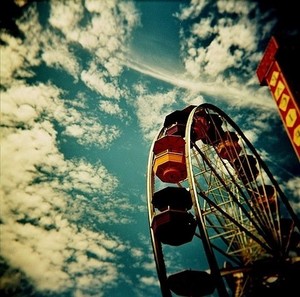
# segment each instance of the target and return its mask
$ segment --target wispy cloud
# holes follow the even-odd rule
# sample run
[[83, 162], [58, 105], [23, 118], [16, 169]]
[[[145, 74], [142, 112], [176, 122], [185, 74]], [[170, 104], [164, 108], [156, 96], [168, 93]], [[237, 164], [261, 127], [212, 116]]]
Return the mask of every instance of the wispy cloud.
[[167, 82], [176, 87], [188, 90], [199, 95], [205, 96], [206, 95], [213, 96], [231, 105], [240, 106], [250, 106], [265, 109], [270, 109], [276, 112], [273, 101], [270, 97], [269, 90], [263, 87], [260, 87], [257, 80], [257, 88], [250, 89], [243, 85], [236, 86], [226, 82], [217, 80], [213, 82], [206, 82], [201, 80], [201, 78], [197, 79], [187, 77], [187, 75], [183, 73], [170, 73], [165, 71], [154, 65], [148, 65], [132, 60], [128, 60], [128, 67], [142, 73], [163, 81]]
[[[146, 139], [150, 140], [154, 138], [161, 124], [164, 117], [175, 102], [182, 102], [187, 105], [193, 104], [198, 105], [204, 102], [211, 101], [213, 97], [216, 104], [243, 109], [249, 108], [256, 112], [256, 116], [252, 120], [248, 118], [246, 122], [252, 125], [246, 128], [245, 121], [236, 117], [237, 123], [244, 123], [245, 133], [254, 144], [256, 144], [262, 131], [268, 131], [269, 127], [268, 119], [277, 116], [277, 110], [267, 87], [261, 87], [256, 76], [256, 69], [263, 54], [259, 49], [260, 42], [271, 30], [275, 22], [271, 17], [260, 12], [258, 6], [250, 2], [241, 3], [237, 1], [219, 1], [212, 3], [208, 1], [192, 1], [188, 6], [182, 5], [182, 10], [175, 15], [182, 23], [180, 34], [181, 50], [181, 59], [185, 66], [183, 70], [164, 68], [154, 61], [150, 65], [147, 59], [142, 60], [135, 52], [129, 53], [124, 63], [131, 69], [148, 76], [170, 84], [170, 88], [175, 87], [172, 92], [158, 92], [148, 96], [146, 91], [139, 93], [136, 104], [139, 123]], [[255, 22], [252, 20], [255, 14]], [[161, 53], [166, 55], [167, 58], [168, 53]]]
[[171, 91], [163, 93], [150, 94], [146, 92], [142, 85], [136, 85], [135, 88], [137, 93], [137, 97], [135, 105], [136, 107], [136, 112], [139, 122], [141, 128], [144, 132], [144, 137], [149, 140], [153, 139], [158, 132], [162, 125], [162, 120], [166, 115], [172, 111], [172, 106], [176, 101], [177, 94], [176, 91]]
[[85, 70], [82, 71], [81, 76], [82, 81], [91, 89], [97, 92], [103, 96], [103, 97], [119, 99], [122, 93], [119, 87], [116, 83], [117, 82], [110, 82], [106, 80], [112, 80], [105, 77], [110, 77], [107, 75], [105, 76], [101, 71], [97, 71], [97, 68], [95, 64], [92, 64], [87, 71]]

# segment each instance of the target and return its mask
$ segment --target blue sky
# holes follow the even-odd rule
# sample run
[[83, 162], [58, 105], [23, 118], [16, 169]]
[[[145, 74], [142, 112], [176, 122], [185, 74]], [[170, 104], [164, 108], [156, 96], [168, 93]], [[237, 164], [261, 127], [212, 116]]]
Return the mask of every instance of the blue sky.
[[[182, 1], [53, 1], [15, 1], [14, 10], [9, 9], [1, 24], [1, 245], [0, 253], [1, 267], [0, 289], [4, 295], [27, 296], [160, 296], [160, 291], [156, 274], [149, 234], [146, 199], [146, 171], [149, 148], [166, 115], [175, 110], [206, 102], [214, 104], [225, 111], [240, 127], [259, 152], [291, 201], [295, 211], [300, 212], [300, 184], [299, 163], [283, 127], [274, 103], [267, 87], [260, 87], [255, 71], [268, 41], [280, 21], [275, 8], [259, 6], [256, 1], [208, 1], [204, 0]], [[205, 269], [205, 260], [199, 252], [199, 259], [191, 259], [191, 265], [200, 264]], [[181, 256], [175, 253], [169, 260], [175, 269]]]

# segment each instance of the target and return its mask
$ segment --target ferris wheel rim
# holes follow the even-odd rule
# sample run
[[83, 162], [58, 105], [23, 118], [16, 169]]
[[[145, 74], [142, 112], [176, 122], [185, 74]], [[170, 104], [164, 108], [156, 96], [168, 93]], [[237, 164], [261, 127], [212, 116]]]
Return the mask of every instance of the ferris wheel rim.
[[193, 109], [190, 113], [187, 121], [185, 133], [186, 144], [185, 145], [186, 162], [187, 170], [187, 177], [189, 184], [189, 191], [190, 191], [194, 207], [195, 214], [198, 227], [202, 241], [203, 246], [207, 257], [208, 263], [210, 267], [211, 274], [216, 281], [217, 285], [216, 286], [220, 296], [229, 296], [227, 291], [223, 280], [221, 276], [217, 261], [208, 236], [207, 231], [204, 225], [203, 219], [201, 214], [200, 207], [197, 196], [195, 192], [196, 187], [192, 168], [192, 164], [190, 151], [191, 145], [191, 131], [193, 119], [195, 112], [199, 107], [199, 106]]
[[[214, 252], [218, 248], [211, 243], [209, 238], [205, 235], [206, 229], [205, 225], [201, 223], [201, 208], [198, 202], [198, 196], [195, 184], [191, 158], [192, 158], [191, 150], [193, 146], [197, 148], [196, 142], [191, 139], [193, 119], [197, 109], [203, 109], [211, 111], [226, 120], [226, 124], [229, 124], [238, 135], [245, 142], [246, 146], [255, 157], [259, 164], [267, 175], [272, 184], [282, 197], [285, 197], [277, 182], [268, 168], [252, 144], [233, 120], [224, 112], [213, 104], [205, 103], [193, 107], [189, 112], [186, 122], [184, 135], [185, 143], [185, 155], [187, 175], [186, 180], [188, 182], [194, 208], [193, 207], [198, 226], [202, 224], [202, 232], [199, 227], [201, 241], [207, 244], [207, 250], [206, 255], [213, 263], [210, 267], [211, 273], [221, 279], [226, 274], [231, 273], [229, 270], [227, 271], [218, 266], [218, 264], [214, 257]], [[155, 138], [152, 143], [148, 161], [147, 182], [148, 215], [152, 246], [159, 280], [161, 285], [161, 290], [164, 297], [172, 296], [170, 289], [167, 284], [168, 279], [161, 242], [156, 237], [151, 227], [152, 221], [155, 211], [152, 202], [155, 186], [154, 184], [155, 176], [153, 169], [153, 162], [155, 155], [153, 151], [154, 143], [165, 133], [167, 128], [163, 126]], [[250, 267], [243, 266], [243, 263], [235, 262], [236, 266], [231, 271], [251, 271]], [[226, 288], [223, 291], [221, 281], [218, 285], [221, 287], [219, 293], [223, 292], [220, 296], [226, 296]], [[292, 208], [288, 209], [289, 203], [287, 200], [287, 205], [285, 205], [292, 215], [294, 213]], [[267, 252], [268, 248], [263, 247]], [[180, 186], [181, 182], [177, 184]]]
[[167, 286], [167, 279], [166, 268], [163, 260], [163, 256], [161, 243], [157, 240], [152, 228], [151, 228], [153, 213], [153, 208], [151, 199], [153, 195], [154, 181], [154, 176], [152, 168], [152, 164], [154, 156], [153, 150], [154, 144], [163, 130], [163, 128], [161, 128], [152, 142], [150, 149], [150, 153], [148, 158], [147, 175], [147, 195], [148, 215], [148, 219], [150, 234], [152, 248], [157, 272], [161, 287], [161, 292], [162, 290], [163, 297], [172, 297], [171, 293]]

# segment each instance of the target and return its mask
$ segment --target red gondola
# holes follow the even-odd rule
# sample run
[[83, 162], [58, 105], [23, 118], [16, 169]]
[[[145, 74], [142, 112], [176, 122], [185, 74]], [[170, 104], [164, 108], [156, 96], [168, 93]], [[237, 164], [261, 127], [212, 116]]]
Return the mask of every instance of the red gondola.
[[162, 243], [174, 246], [178, 246], [186, 243], [191, 241], [194, 235], [196, 227], [196, 222], [192, 214], [186, 211], [168, 209], [154, 216], [152, 222], [151, 227], [153, 230], [155, 235]]
[[241, 155], [240, 157], [232, 162], [232, 164], [234, 168], [235, 169], [239, 179], [243, 181], [242, 182], [246, 184], [255, 180], [258, 175], [259, 172], [256, 166], [257, 161], [256, 160], [252, 155]]
[[193, 124], [192, 126], [196, 141], [205, 138], [210, 126], [208, 118], [208, 115], [202, 110], [199, 111], [194, 114], [194, 119]]
[[239, 141], [237, 134], [234, 132], [225, 132], [224, 136], [222, 140], [217, 146], [216, 149], [221, 158], [226, 159], [230, 161], [232, 161], [237, 158], [241, 151], [242, 150], [239, 144], [238, 143], [238, 139]]
[[275, 187], [271, 185], [263, 185], [265, 186], [260, 186], [255, 190], [252, 191], [252, 195], [253, 199], [252, 200], [255, 206], [260, 207], [258, 208], [268, 209], [270, 206], [271, 211], [275, 211], [276, 209], [276, 205], [277, 199]]
[[153, 167], [154, 172], [158, 178], [160, 178], [163, 182], [172, 183], [177, 183], [187, 177], [186, 165], [185, 158], [185, 142], [183, 138], [179, 136], [175, 135], [166, 135], [155, 142], [153, 150], [155, 157]]
[[224, 131], [221, 126], [222, 126], [222, 119], [216, 114], [208, 114], [206, 120], [208, 124], [208, 129], [206, 124], [203, 126], [205, 127], [201, 126], [202, 131], [205, 135], [205, 137], [201, 138], [202, 142], [205, 144], [214, 145], [214, 146], [218, 144], [221, 140], [225, 132]]

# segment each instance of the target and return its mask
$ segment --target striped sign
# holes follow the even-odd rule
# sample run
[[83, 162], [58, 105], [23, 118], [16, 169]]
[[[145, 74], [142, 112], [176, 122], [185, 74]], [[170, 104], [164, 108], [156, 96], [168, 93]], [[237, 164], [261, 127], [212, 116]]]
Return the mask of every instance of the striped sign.
[[274, 61], [271, 66], [265, 78], [274, 99], [278, 108], [280, 116], [290, 140], [297, 155], [300, 160], [300, 114], [298, 106], [294, 97], [292, 93], [289, 88], [287, 81], [285, 79], [283, 74], [277, 61]]

